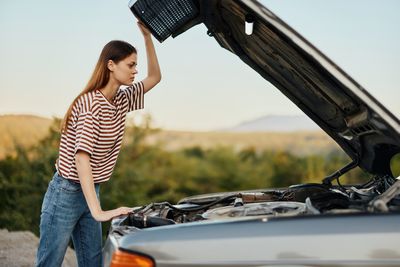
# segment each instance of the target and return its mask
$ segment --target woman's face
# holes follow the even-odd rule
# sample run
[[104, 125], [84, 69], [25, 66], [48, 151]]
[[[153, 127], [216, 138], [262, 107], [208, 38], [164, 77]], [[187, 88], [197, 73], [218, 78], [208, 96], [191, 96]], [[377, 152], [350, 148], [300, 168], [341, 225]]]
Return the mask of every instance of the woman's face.
[[136, 53], [132, 53], [132, 54], [115, 64], [114, 62], [109, 63], [109, 68], [111, 72], [110, 75], [118, 82], [122, 85], [130, 85], [134, 82], [135, 76], [138, 72], [136, 68], [137, 64], [137, 55]]

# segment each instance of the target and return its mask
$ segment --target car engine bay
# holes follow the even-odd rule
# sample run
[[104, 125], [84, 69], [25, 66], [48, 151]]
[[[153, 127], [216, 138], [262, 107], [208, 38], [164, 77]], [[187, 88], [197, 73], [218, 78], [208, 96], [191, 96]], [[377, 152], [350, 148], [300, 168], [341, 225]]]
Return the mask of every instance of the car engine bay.
[[183, 199], [174, 205], [167, 202], [155, 203], [135, 208], [134, 212], [123, 218], [113, 221], [114, 229], [119, 228], [120, 234], [146, 228], [168, 225], [210, 220], [226, 220], [252, 216], [260, 216], [264, 218], [304, 216], [311, 216], [329, 214], [367, 213], [400, 211], [400, 177], [396, 179], [390, 176], [376, 177], [362, 185], [352, 186], [345, 186], [339, 185], [330, 187], [325, 184], [300, 184], [281, 189], [273, 189], [211, 194], [191, 197]]

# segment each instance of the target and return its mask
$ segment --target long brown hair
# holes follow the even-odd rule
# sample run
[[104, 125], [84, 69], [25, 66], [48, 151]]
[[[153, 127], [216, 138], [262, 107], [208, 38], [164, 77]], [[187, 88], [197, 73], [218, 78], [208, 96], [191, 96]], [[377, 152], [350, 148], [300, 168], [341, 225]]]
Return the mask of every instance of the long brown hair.
[[130, 44], [126, 42], [118, 40], [113, 40], [106, 44], [103, 48], [93, 72], [92, 76], [83, 90], [74, 100], [69, 107], [62, 121], [61, 126], [61, 132], [66, 131], [71, 115], [73, 107], [76, 101], [83, 95], [94, 90], [103, 88], [108, 83], [110, 76], [110, 72], [107, 66], [109, 60], [111, 60], [115, 63], [117, 63], [129, 56], [133, 53], [137, 54], [137, 50]]

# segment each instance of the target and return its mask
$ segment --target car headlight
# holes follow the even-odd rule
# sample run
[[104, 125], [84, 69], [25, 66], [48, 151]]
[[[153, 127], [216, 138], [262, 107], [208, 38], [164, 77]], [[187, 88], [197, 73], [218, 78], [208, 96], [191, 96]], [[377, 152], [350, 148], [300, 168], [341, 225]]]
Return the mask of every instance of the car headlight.
[[124, 250], [118, 249], [113, 254], [111, 262], [110, 267], [155, 267], [155, 261], [150, 257], [146, 255], [133, 252]]

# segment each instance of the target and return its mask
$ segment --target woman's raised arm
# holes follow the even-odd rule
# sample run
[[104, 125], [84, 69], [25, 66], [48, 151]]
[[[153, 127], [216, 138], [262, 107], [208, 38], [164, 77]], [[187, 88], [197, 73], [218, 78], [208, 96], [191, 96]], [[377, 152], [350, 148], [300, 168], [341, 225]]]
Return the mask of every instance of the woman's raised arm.
[[161, 81], [161, 73], [160, 68], [155, 50], [150, 31], [139, 21], [138, 20], [138, 25], [143, 35], [145, 43], [147, 59], [148, 70], [147, 71], [147, 77], [142, 81], [144, 86], [144, 93], [148, 92], [148, 91]]

